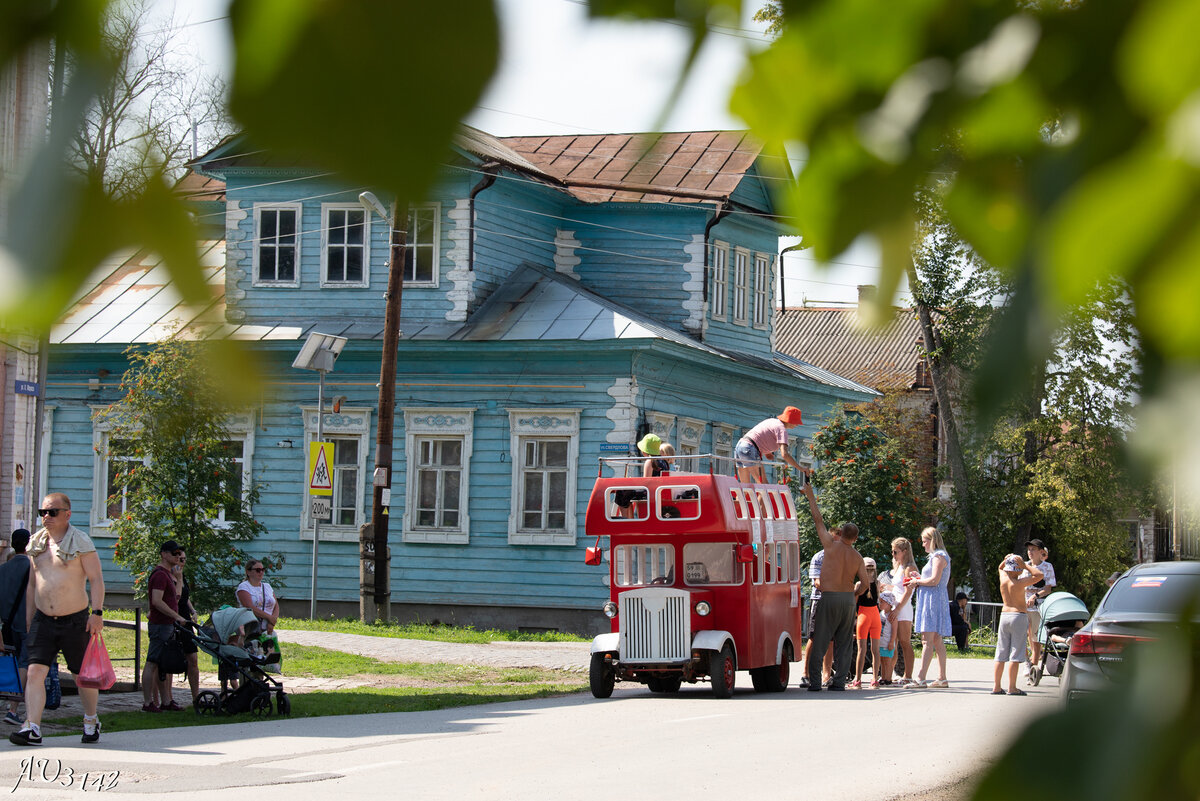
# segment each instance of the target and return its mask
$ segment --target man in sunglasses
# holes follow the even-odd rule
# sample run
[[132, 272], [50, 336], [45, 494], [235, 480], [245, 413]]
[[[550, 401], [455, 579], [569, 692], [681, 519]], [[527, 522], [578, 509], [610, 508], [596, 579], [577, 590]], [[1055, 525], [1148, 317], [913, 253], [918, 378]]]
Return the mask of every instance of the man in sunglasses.
[[[49, 493], [38, 511], [44, 526], [34, 534], [27, 549], [31, 564], [26, 598], [27, 630], [26, 644], [29, 660], [25, 698], [27, 719], [18, 732], [10, 734], [9, 740], [16, 745], [41, 745], [40, 727], [45, 701], [45, 677], [61, 651], [72, 674], [79, 674], [90, 637], [101, 632], [105, 591], [100, 561], [94, 545], [88, 536], [70, 524], [71, 504], [65, 493]], [[99, 740], [100, 726], [97, 714], [98, 690], [80, 687], [78, 691], [84, 713], [82, 743], [94, 743]]]

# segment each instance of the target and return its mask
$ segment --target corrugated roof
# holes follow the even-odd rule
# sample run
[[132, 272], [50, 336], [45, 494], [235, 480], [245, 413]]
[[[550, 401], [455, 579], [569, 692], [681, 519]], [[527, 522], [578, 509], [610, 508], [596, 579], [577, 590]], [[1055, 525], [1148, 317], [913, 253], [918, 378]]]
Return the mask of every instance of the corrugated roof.
[[223, 240], [210, 240], [199, 243], [201, 265], [207, 282], [213, 289], [212, 300], [203, 308], [193, 308], [183, 304], [159, 258], [142, 252], [119, 254], [100, 266], [81, 287], [75, 302], [51, 331], [50, 341], [54, 344], [86, 344], [99, 343], [128, 344], [160, 341], [182, 328], [190, 339], [221, 337], [246, 340], [297, 339], [302, 329], [292, 326], [232, 325], [224, 320], [225, 244]]
[[786, 308], [776, 315], [776, 348], [782, 353], [856, 382], [882, 390], [911, 388], [917, 380], [917, 366], [920, 361], [921, 331], [915, 313], [908, 309], [897, 309], [886, 326], [878, 331], [863, 330], [855, 308]]
[[731, 195], [761, 153], [762, 146], [745, 132], [705, 132], [506, 137], [499, 140], [546, 172], [567, 184], [571, 194], [586, 202], [652, 202], [695, 203], [725, 199]]

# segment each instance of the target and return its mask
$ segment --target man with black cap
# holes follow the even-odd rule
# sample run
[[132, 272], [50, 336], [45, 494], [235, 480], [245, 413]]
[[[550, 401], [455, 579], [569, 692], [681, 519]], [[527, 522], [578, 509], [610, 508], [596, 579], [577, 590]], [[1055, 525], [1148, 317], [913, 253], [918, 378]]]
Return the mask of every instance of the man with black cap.
[[[1048, 551], [1043, 541], [1035, 538], [1026, 542], [1028, 562], [1036, 566], [1043, 573], [1043, 578], [1025, 589], [1029, 625], [1028, 638], [1032, 660], [1025, 664], [1027, 680], [1032, 684], [1032, 672], [1041, 660], [1041, 644], [1037, 637], [1040, 620], [1040, 607], [1042, 600], [1051, 593], [1056, 585], [1056, 576], [1052, 565], [1047, 561]], [[1026, 578], [1031, 575], [1028, 569], [1024, 569], [1019, 578]]]
[[[148, 592], [150, 603], [148, 622], [149, 646], [142, 679], [144, 698], [143, 712], [173, 711], [181, 708], [172, 700], [166, 675], [160, 669], [163, 649], [174, 633], [174, 623], [187, 621], [178, 611], [178, 597], [172, 568], [179, 564], [183, 548], [175, 540], [165, 540], [160, 547], [160, 561], [152, 571], [148, 580]], [[156, 686], [162, 706], [154, 701]]]

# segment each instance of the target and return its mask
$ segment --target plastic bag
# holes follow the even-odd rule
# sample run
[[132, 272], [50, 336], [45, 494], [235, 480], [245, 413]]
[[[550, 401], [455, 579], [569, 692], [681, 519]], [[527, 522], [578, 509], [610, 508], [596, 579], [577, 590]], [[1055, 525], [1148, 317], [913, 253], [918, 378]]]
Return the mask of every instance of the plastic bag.
[[76, 678], [77, 685], [84, 688], [92, 688], [102, 690], [110, 689], [116, 683], [116, 676], [106, 647], [101, 634], [94, 634], [85, 652], [82, 667], [79, 674]]

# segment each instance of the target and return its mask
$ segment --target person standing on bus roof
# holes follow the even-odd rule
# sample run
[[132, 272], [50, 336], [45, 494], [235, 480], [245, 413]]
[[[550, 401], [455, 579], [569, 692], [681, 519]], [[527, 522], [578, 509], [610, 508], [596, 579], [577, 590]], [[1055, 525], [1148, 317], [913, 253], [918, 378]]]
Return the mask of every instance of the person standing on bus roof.
[[738, 480], [745, 483], [756, 482], [765, 484], [765, 476], [762, 461], [770, 458], [778, 450], [783, 461], [799, 472], [803, 468], [789, 455], [787, 429], [802, 425], [802, 413], [797, 407], [788, 406], [781, 414], [763, 421], [752, 428], [738, 441], [734, 451], [735, 462]]
[[824, 556], [820, 574], [822, 594], [813, 625], [813, 651], [808, 654], [807, 668], [810, 692], [820, 691], [821, 662], [832, 638], [834, 649], [834, 657], [831, 690], [845, 690], [851, 667], [851, 655], [856, 605], [855, 580], [868, 584], [872, 579], [866, 571], [863, 557], [852, 547], [859, 534], [858, 526], [846, 521], [836, 529], [837, 537], [827, 530], [818, 506], [810, 481], [806, 480], [803, 486], [818, 535], [824, 548]]

